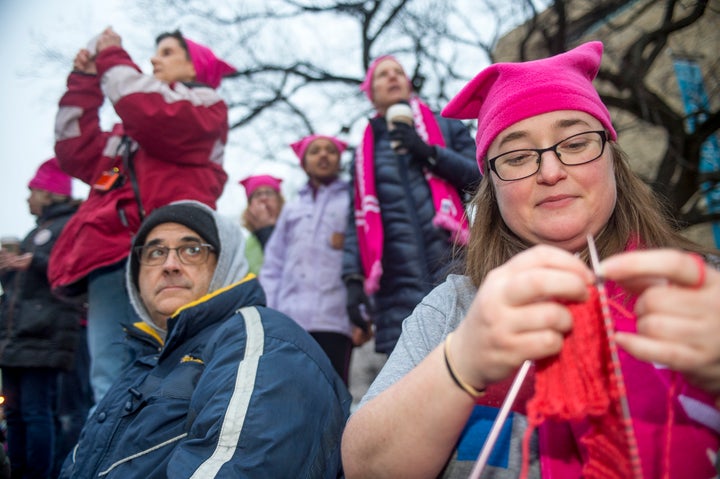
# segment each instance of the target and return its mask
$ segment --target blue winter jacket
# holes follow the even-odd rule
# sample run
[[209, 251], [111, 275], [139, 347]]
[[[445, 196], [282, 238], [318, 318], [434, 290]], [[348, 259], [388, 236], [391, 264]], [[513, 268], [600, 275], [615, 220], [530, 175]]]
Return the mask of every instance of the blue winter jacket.
[[[374, 169], [377, 196], [381, 212], [384, 237], [382, 264], [383, 271], [379, 290], [374, 296], [373, 319], [376, 325], [375, 350], [388, 354], [392, 351], [400, 335], [402, 322], [434, 287], [443, 281], [453, 262], [453, 249], [448, 232], [432, 225], [435, 210], [429, 187], [421, 164], [411, 159], [410, 155], [398, 155], [391, 148], [385, 118], [378, 117], [370, 120], [375, 140]], [[456, 187], [462, 198], [473, 193], [481, 178], [476, 161], [474, 140], [462, 122], [448, 119], [435, 115], [447, 147], [437, 149], [436, 165], [432, 172]], [[357, 244], [354, 209], [351, 205], [345, 241], [342, 278], [363, 274]]]
[[164, 346], [144, 322], [129, 335], [139, 355], [114, 384], [87, 422], [77, 446], [66, 461], [60, 478], [260, 478], [336, 478], [340, 470], [340, 439], [352, 399], [322, 350], [306, 332], [285, 315], [264, 307], [265, 297], [257, 280], [250, 276], [245, 280], [212, 293], [183, 309], [169, 320], [167, 340]]

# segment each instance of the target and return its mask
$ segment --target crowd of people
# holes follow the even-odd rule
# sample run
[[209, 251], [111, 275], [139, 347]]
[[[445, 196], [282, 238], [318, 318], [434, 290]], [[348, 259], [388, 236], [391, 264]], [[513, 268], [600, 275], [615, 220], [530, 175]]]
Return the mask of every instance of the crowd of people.
[[[534, 61], [494, 64], [481, 71], [438, 114], [421, 101], [399, 59], [385, 54], [372, 62], [360, 87], [375, 109], [353, 153], [349, 182], [341, 176], [341, 159], [349, 143], [330, 134], [312, 133], [289, 145], [308, 180], [286, 203], [280, 178], [262, 172], [240, 180], [248, 202], [241, 218], [227, 218], [214, 211], [227, 179], [223, 164], [228, 131], [227, 106], [215, 90], [236, 69], [178, 31], [158, 35], [152, 75], [143, 74], [123, 48], [120, 35], [108, 27], [91, 47], [78, 50], [57, 115], [55, 156], [41, 164], [29, 183], [28, 206], [38, 225], [17, 245], [4, 240], [0, 252], [0, 355], [9, 469], [0, 454], [0, 478], [252, 477], [373, 478], [390, 477], [597, 478], [715, 477], [720, 471], [720, 252], [691, 242], [677, 232], [648, 187], [630, 170], [610, 114], [593, 85], [602, 60], [603, 44], [592, 41], [558, 55]], [[371, 340], [387, 361], [357, 408], [351, 411], [350, 368], [352, 349]], [[103, 132], [97, 111], [108, 97], [122, 122]], [[72, 177], [91, 186], [84, 201], [72, 198]], [[478, 121], [475, 140], [462, 120]], [[485, 446], [491, 449], [486, 463], [477, 460]], [[586, 403], [576, 397], [590, 389]]]

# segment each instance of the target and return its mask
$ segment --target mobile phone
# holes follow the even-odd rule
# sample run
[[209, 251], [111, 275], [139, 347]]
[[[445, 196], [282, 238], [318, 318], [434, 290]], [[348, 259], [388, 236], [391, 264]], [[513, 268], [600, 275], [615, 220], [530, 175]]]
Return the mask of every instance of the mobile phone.
[[91, 57], [93, 58], [96, 56], [97, 50], [97, 43], [101, 35], [101, 33], [92, 37], [88, 42], [86, 48], [89, 52]]
[[109, 191], [114, 187], [120, 185], [121, 176], [118, 168], [113, 168], [112, 170], [104, 171], [98, 179], [93, 185], [93, 189], [101, 191]]

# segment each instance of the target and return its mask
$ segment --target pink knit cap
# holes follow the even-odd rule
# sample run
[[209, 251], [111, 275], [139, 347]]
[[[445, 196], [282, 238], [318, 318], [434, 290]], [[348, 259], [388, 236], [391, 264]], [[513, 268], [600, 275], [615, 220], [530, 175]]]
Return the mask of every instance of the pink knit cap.
[[269, 187], [280, 194], [280, 185], [283, 180], [269, 175], [254, 175], [239, 181], [239, 183], [245, 188], [248, 201], [257, 188], [265, 186]]
[[497, 63], [486, 68], [468, 83], [447, 105], [442, 112], [443, 117], [461, 119], [477, 119], [476, 156], [480, 171], [484, 172], [484, 159], [491, 144], [502, 131], [520, 121], [540, 114], [561, 110], [577, 110], [590, 114], [598, 120], [608, 132], [611, 139], [616, 141], [617, 135], [612, 125], [609, 112], [592, 83], [600, 67], [604, 44], [598, 41], [583, 44], [567, 52], [543, 59], [517, 63]]
[[237, 71], [234, 67], [222, 60], [218, 59], [212, 51], [207, 47], [199, 44], [183, 36], [188, 48], [190, 57], [196, 72], [196, 80], [215, 88], [219, 86], [223, 77]]
[[[374, 72], [377, 67], [379, 63], [385, 60], [392, 60], [401, 65], [399, 61], [392, 55], [382, 55], [373, 60], [368, 68], [366, 75], [364, 79], [359, 88], [363, 91], [371, 102], [373, 101], [373, 78]], [[410, 87], [411, 92], [412, 90], [412, 82], [405, 74], [406, 78]]]
[[347, 143], [337, 138], [327, 135], [312, 134], [312, 135], [307, 136], [296, 142], [291, 144], [290, 146], [301, 161], [303, 165], [305, 153], [307, 149], [313, 141], [319, 138], [324, 138], [330, 140], [337, 148], [340, 155], [348, 147]]
[[45, 190], [58, 195], [68, 196], [72, 196], [72, 181], [71, 177], [61, 170], [57, 158], [53, 157], [40, 165], [35, 175], [28, 184], [28, 188]]

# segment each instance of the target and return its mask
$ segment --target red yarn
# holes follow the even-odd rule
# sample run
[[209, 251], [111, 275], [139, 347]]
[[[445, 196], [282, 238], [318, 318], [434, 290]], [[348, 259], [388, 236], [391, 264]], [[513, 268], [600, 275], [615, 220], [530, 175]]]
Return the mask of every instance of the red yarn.
[[611, 345], [604, 322], [599, 295], [595, 286], [588, 289], [590, 296], [587, 302], [567, 304], [574, 319], [572, 331], [566, 336], [562, 349], [558, 356], [536, 361], [534, 395], [527, 405], [528, 428], [523, 439], [523, 463], [520, 478], [526, 478], [528, 472], [529, 442], [535, 428], [547, 419], [566, 421], [586, 420], [590, 426], [589, 431], [579, 438], [579, 445], [588, 453], [582, 464], [582, 477], [586, 479], [628, 479], [637, 473], [640, 461], [631, 425], [625, 422], [620, 403], [621, 396], [625, 396], [622, 378], [617, 378], [611, 352]]

